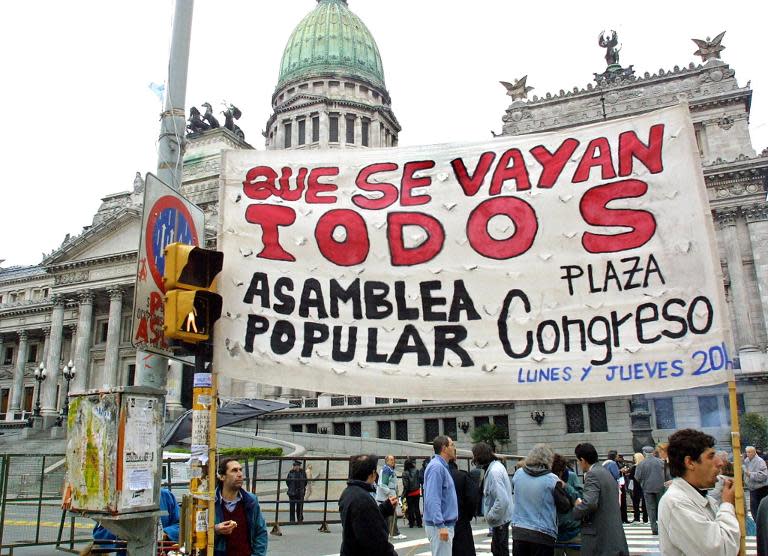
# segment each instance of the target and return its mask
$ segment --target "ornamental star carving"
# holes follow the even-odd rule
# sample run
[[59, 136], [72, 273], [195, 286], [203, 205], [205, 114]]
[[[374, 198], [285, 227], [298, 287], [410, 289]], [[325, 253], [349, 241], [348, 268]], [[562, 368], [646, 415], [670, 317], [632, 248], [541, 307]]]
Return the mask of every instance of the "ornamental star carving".
[[707, 36], [705, 40], [697, 39], [690, 39], [699, 47], [693, 54], [701, 57], [703, 62], [706, 62], [710, 59], [721, 59], [720, 53], [726, 48], [721, 43], [726, 31], [723, 31], [713, 39]]

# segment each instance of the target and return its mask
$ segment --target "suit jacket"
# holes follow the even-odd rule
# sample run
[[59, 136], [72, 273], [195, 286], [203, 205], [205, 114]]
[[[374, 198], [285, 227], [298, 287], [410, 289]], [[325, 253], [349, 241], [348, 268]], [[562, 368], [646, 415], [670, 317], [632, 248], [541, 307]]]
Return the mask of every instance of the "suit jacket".
[[585, 475], [582, 501], [573, 508], [573, 516], [578, 519], [582, 519], [582, 554], [586, 556], [629, 556], [629, 551], [621, 520], [618, 485], [616, 481], [608, 470], [596, 462]]

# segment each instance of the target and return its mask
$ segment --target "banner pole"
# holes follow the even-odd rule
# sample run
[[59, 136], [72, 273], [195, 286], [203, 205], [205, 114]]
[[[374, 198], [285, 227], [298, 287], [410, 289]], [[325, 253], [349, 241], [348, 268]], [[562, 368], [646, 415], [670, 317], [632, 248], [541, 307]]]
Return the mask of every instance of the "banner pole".
[[214, 556], [215, 524], [215, 498], [217, 463], [217, 421], [218, 393], [217, 374], [211, 365], [211, 380], [212, 392], [210, 410], [209, 451], [209, 465], [208, 469], [209, 473], [209, 498], [210, 502], [208, 510], [208, 519], [207, 556]]
[[728, 383], [730, 414], [731, 418], [731, 440], [733, 452], [734, 481], [735, 495], [735, 511], [740, 529], [740, 555], [746, 555], [746, 527], [745, 502], [742, 465], [740, 431], [735, 377], [732, 375]]

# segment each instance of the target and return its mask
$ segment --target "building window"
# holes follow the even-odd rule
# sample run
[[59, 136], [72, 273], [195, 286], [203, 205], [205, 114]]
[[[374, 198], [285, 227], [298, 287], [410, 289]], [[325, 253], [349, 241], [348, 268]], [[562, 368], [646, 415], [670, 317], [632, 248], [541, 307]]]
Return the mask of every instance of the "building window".
[[298, 145], [305, 145], [306, 123], [306, 119], [299, 119], [298, 122]]
[[28, 346], [27, 363], [36, 363], [38, 354], [39, 344], [32, 344]]
[[329, 116], [329, 142], [334, 143], [339, 143], [339, 116], [333, 114]]
[[654, 406], [656, 422], [656, 428], [661, 429], [676, 429], [675, 417], [674, 412], [673, 398], [658, 398], [654, 400]]
[[300, 424], [291, 424], [290, 427], [292, 433], [301, 433], [303, 429], [302, 425]]
[[501, 430], [505, 438], [509, 438], [509, 420], [507, 415], [497, 415], [493, 417], [494, 425]]
[[361, 123], [361, 142], [362, 146], [369, 147], [369, 139], [370, 121], [364, 118]]
[[399, 420], [395, 422], [395, 440], [402, 441], [408, 441], [408, 425], [407, 420]]
[[347, 405], [361, 405], [362, 401], [360, 396], [351, 396], [347, 397]]
[[312, 142], [319, 142], [320, 132], [320, 120], [318, 115], [314, 115], [316, 116], [312, 116]]
[[607, 432], [608, 430], [606, 407], [604, 402], [588, 403], [588, 410], [590, 425], [590, 432]]
[[355, 140], [355, 116], [349, 114], [346, 118], [346, 144], [354, 144]]
[[333, 423], [333, 434], [336, 435], [344, 436], [346, 432], [345, 429], [345, 423]]
[[108, 319], [101, 319], [96, 322], [95, 328], [94, 343], [95, 345], [102, 344], [106, 343], [108, 334]]
[[291, 148], [292, 132], [292, 123], [287, 121], [284, 125], [284, 148]]
[[14, 364], [13, 363], [14, 348], [12, 347], [6, 347], [5, 351], [5, 355], [3, 360], [3, 364], [8, 365]]
[[405, 398], [393, 398], [392, 401], [393, 404], [406, 403], [407, 403], [408, 400]]
[[721, 426], [721, 422], [720, 417], [717, 396], [698, 396], [698, 401], [701, 423], [701, 427], [717, 427]]
[[361, 429], [361, 422], [350, 422], [349, 425], [349, 436], [356, 437], [360, 437], [362, 436]]
[[440, 435], [439, 428], [439, 419], [424, 419], [424, 442], [430, 444], [433, 442], [436, 437]]
[[[729, 426], [731, 423], [730, 404], [729, 395], [723, 395], [723, 401], [725, 409], [726, 422]], [[744, 394], [737, 394], [737, 411], [740, 418], [745, 412], [745, 407]]]
[[306, 433], [317, 434], [318, 430], [318, 427], [316, 423], [312, 423], [310, 424], [306, 424], [305, 427], [305, 431]]
[[345, 398], [342, 396], [335, 396], [331, 397], [331, 406], [334, 407], [343, 406], [344, 404]]
[[377, 421], [377, 428], [378, 432], [377, 437], [381, 439], [391, 439], [391, 421]]
[[443, 418], [443, 435], [448, 436], [453, 439], [456, 439], [457, 435], [457, 422], [456, 418]]
[[304, 407], [307, 408], [317, 408], [318, 406], [318, 402], [317, 398], [306, 398], [308, 399], [304, 399]]
[[129, 314], [129, 316], [125, 316], [122, 320], [121, 331], [121, 343], [127, 343], [131, 342], [132, 326], [132, 318]]
[[584, 418], [582, 404], [566, 404], [565, 407], [566, 422], [567, 428], [567, 433], [584, 433]]
[[385, 404], [389, 404], [390, 402], [390, 398], [376, 397], [375, 400], [375, 404], [380, 405]]
[[135, 385], [135, 377], [136, 365], [131, 363], [128, 367], [128, 377], [127, 384], [130, 385]]
[[474, 419], [474, 428], [476, 429], [482, 426], [486, 425], [490, 423], [490, 418], [487, 416], [475, 416]]

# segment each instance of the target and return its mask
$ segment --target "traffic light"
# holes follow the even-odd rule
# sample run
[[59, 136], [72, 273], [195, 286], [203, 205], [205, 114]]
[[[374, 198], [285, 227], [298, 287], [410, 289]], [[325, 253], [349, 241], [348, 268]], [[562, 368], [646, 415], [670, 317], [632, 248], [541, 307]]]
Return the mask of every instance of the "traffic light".
[[212, 333], [214, 323], [221, 315], [222, 297], [215, 292], [215, 278], [222, 269], [223, 253], [180, 243], [171, 243], [165, 249], [164, 285], [166, 290], [164, 312], [164, 334], [167, 339], [173, 339], [193, 344], [208, 340]]

